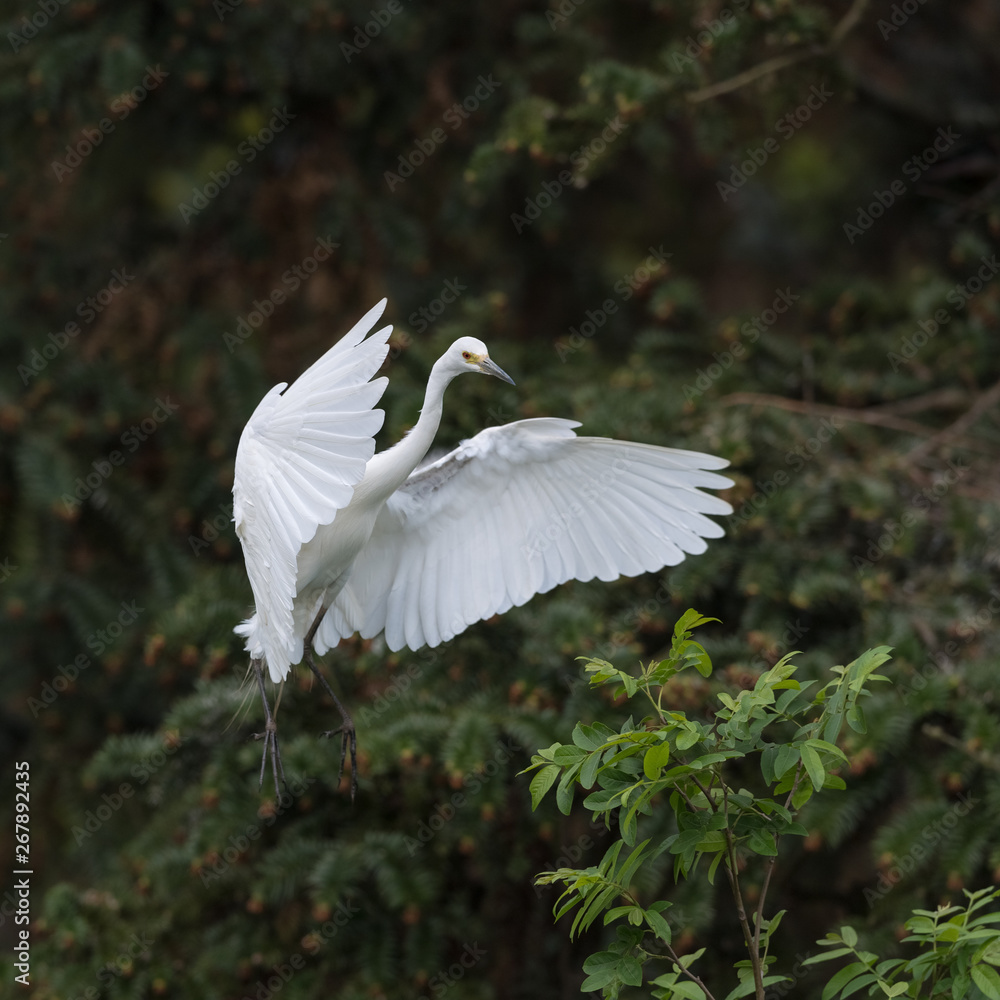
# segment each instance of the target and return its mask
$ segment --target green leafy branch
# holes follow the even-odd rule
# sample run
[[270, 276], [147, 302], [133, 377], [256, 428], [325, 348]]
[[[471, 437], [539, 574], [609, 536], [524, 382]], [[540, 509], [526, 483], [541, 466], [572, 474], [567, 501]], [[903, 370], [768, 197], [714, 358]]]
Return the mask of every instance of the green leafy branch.
[[[834, 667], [832, 680], [814, 692], [816, 681], [798, 682], [792, 652], [759, 676], [751, 689], [717, 692], [720, 706], [711, 719], [697, 720], [663, 705], [669, 681], [689, 668], [709, 679], [714, 668], [704, 646], [691, 638], [693, 630], [713, 620], [689, 609], [676, 625], [668, 657], [641, 668], [638, 677], [596, 658], [584, 665], [593, 686], [609, 685], [630, 699], [641, 694], [654, 711], [637, 722], [630, 715], [616, 732], [604, 723], [576, 724], [570, 744], [555, 743], [532, 757], [530, 790], [535, 808], [554, 786], [558, 809], [569, 814], [577, 785], [589, 791], [582, 804], [610, 825], [615, 810], [621, 837], [597, 867], [541, 873], [538, 884], [560, 883], [566, 886], [556, 905], [557, 918], [577, 908], [570, 934], [582, 933], [603, 912], [605, 925], [618, 921], [617, 939], [610, 949], [588, 958], [584, 989], [603, 989], [605, 996], [616, 997], [623, 986], [642, 983], [642, 966], [653, 957], [669, 961], [670, 970], [652, 981], [660, 998], [713, 996], [690, 967], [699, 955], [678, 956], [673, 950], [665, 900], [645, 908], [629, 889], [634, 873], [664, 852], [672, 854], [674, 878], [691, 878], [705, 857], [711, 884], [721, 865], [731, 889], [749, 957], [735, 966], [739, 982], [725, 1000], [751, 995], [763, 998], [765, 988], [786, 978], [766, 972], [774, 960], [768, 947], [784, 911], [765, 919], [766, 898], [781, 835], [808, 833], [795, 817], [815, 791], [846, 787], [836, 772], [847, 760], [837, 741], [845, 725], [859, 732], [866, 731], [862, 702], [870, 683], [887, 679], [875, 672], [890, 657], [887, 646], [870, 650], [846, 667]], [[637, 840], [639, 817], [652, 814], [652, 803], [665, 797], [673, 813], [677, 831], [656, 844]], [[741, 859], [749, 854], [763, 858], [763, 878], [755, 912], [748, 914], [740, 881]], [[730, 770], [751, 755], [756, 755], [764, 788], [756, 791], [735, 784]], [[633, 850], [619, 862], [625, 845]]]
[[803, 964], [817, 964], [850, 955], [856, 960], [842, 968], [829, 980], [822, 994], [822, 1000], [851, 996], [868, 985], [868, 996], [899, 997], [947, 997], [955, 1000], [980, 995], [990, 1000], [1000, 1000], [1000, 933], [989, 925], [1000, 923], [1000, 912], [974, 914], [989, 904], [1000, 900], [1000, 890], [986, 888], [975, 892], [962, 890], [967, 899], [967, 906], [942, 906], [933, 911], [916, 909], [905, 925], [910, 935], [902, 940], [925, 946], [915, 958], [879, 960], [875, 953], [858, 950], [858, 935], [851, 926], [842, 927], [839, 934], [831, 933], [818, 943], [830, 951], [806, 959]]

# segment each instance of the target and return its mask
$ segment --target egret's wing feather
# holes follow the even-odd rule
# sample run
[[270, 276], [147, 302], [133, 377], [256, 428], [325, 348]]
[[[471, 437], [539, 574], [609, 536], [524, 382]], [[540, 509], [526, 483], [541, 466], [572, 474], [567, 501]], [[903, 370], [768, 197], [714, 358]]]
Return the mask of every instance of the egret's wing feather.
[[[554, 417], [520, 421], [483, 431], [440, 460], [412, 474], [385, 505], [339, 599], [342, 626], [370, 637], [384, 630], [389, 648], [433, 646], [453, 637], [474, 622], [516, 606], [566, 580], [610, 579], [659, 569], [706, 549], [705, 538], [721, 537], [723, 529], [705, 515], [726, 515], [733, 510], [726, 501], [699, 491], [729, 487], [732, 481], [710, 470], [726, 467], [726, 460], [695, 452], [575, 435], [576, 422]], [[332, 645], [338, 637], [332, 630], [326, 637]]]
[[236, 457], [234, 484], [234, 518], [256, 604], [256, 619], [236, 630], [257, 642], [266, 659], [273, 679], [284, 677], [295, 648], [292, 608], [296, 594], [297, 556], [302, 545], [314, 536], [318, 526], [331, 523], [339, 510], [348, 504], [374, 450], [374, 437], [384, 421], [383, 411], [375, 408], [387, 384], [387, 378], [371, 379], [386, 358], [390, 326], [366, 337], [385, 309], [384, 299], [288, 388], [284, 382], [272, 388], [254, 411], [241, 436]]

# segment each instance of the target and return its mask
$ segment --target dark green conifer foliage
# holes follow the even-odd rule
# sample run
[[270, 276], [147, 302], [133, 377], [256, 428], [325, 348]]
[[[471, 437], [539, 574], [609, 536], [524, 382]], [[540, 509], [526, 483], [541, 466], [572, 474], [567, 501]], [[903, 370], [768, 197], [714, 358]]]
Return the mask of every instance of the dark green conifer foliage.
[[[608, 848], [585, 811], [531, 810], [522, 768], [581, 719], [610, 719], [615, 708], [579, 682], [578, 654], [622, 665], [661, 654], [680, 611], [692, 605], [725, 622], [704, 639], [716, 667], [744, 684], [794, 648], [805, 674], [879, 644], [894, 647], [895, 685], [870, 699], [867, 734], [850, 734], [848, 790], [806, 810], [809, 833], [772, 894], [799, 919], [783, 923], [776, 944], [793, 956], [846, 923], [886, 955], [910, 912], [989, 883], [1000, 869], [997, 702], [1000, 553], [998, 361], [997, 11], [970, 0], [896, 16], [892, 2], [451, 4], [164, 2], [8, 6], [0, 70], [0, 598], [4, 761], [31, 763], [32, 983], [36, 997], [275, 996], [519, 998], [574, 996], [601, 932], [571, 944], [531, 877], [566, 858], [583, 868]], [[731, 458], [736, 482], [726, 537], [675, 569], [631, 581], [566, 585], [433, 651], [389, 655], [379, 643], [346, 642], [325, 661], [359, 720], [362, 778], [358, 803], [334, 787], [338, 746], [318, 739], [335, 714], [297, 670], [282, 695], [280, 721], [291, 800], [257, 793], [259, 706], [240, 689], [247, 661], [230, 629], [249, 612], [250, 592], [230, 518], [233, 463], [240, 430], [266, 389], [300, 373], [383, 293], [395, 328], [382, 447], [415, 422], [429, 365], [455, 336], [480, 336], [519, 385], [455, 383], [438, 440], [446, 447], [493, 423], [548, 413], [583, 420], [585, 432], [712, 451]], [[710, 899], [684, 886], [673, 896], [691, 950], [710, 940], [735, 961], [741, 940]], [[12, 981], [13, 921], [2, 910], [0, 974]], [[676, 694], [693, 711], [708, 695], [695, 683]], [[14, 830], [5, 789], [0, 829]], [[340, 245], [321, 263], [318, 240]]]

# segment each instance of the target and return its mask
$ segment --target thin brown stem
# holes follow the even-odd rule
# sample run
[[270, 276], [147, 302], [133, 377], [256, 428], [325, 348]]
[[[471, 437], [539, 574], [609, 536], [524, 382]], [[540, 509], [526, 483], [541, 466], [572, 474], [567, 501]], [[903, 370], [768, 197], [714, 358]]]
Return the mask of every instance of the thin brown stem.
[[666, 949], [670, 957], [682, 974], [686, 976], [696, 984], [704, 993], [708, 1000], [715, 1000], [715, 998], [703, 981], [696, 975], [682, 965], [680, 958], [673, 949], [671, 945], [667, 944]]
[[743, 932], [754, 976], [756, 1000], [764, 1000], [764, 993], [759, 955], [755, 943], [755, 936], [751, 933], [738, 876], [738, 865], [735, 848], [735, 842], [729, 820], [727, 791], [724, 783], [722, 787], [723, 794], [722, 798], [724, 814], [726, 819], [725, 836], [727, 847], [726, 871], [737, 908], [737, 913]]
[[[770, 882], [777, 860], [776, 856], [770, 856], [765, 863], [765, 871], [757, 907], [755, 911], [754, 920], [753, 950], [759, 957], [761, 927], [765, 902]], [[785, 803], [786, 810], [791, 803], [803, 773], [803, 765], [800, 759], [793, 783]], [[779, 838], [775, 837], [775, 843], [776, 849]]]
[[739, 89], [765, 76], [771, 75], [808, 58], [830, 56], [842, 43], [851, 30], [858, 24], [870, 0], [855, 0], [851, 7], [834, 28], [827, 43], [811, 45], [775, 56], [728, 79], [691, 92], [687, 96], [687, 100], [692, 103], [699, 103]]
[[708, 802], [710, 808], [713, 812], [717, 812], [717, 807], [714, 803], [709, 793], [710, 792], [711, 784], [707, 790], [696, 775], [692, 775], [690, 779], [694, 782], [705, 797]]
[[870, 0], [856, 0], [851, 7], [836, 26], [831, 34], [829, 45], [831, 49], [838, 47], [859, 22]]
[[[760, 934], [765, 901], [770, 882], [777, 860], [776, 856], [770, 856], [765, 863], [765, 872], [759, 899], [754, 918], [754, 950], [759, 956], [760, 950]], [[775, 838], [776, 847], [778, 838]]]
[[898, 415], [912, 414], [930, 409], [959, 409], [966, 405], [968, 398], [968, 392], [964, 389], [952, 387], [946, 387], [919, 395], [877, 404], [873, 409]]
[[919, 444], [905, 457], [911, 461], [922, 456], [940, 444], [944, 444], [959, 440], [964, 432], [977, 422], [982, 415], [1000, 403], [1000, 382], [998, 382], [981, 395], [965, 413], [950, 425]]
[[[884, 427], [921, 437], [934, 439], [940, 432], [936, 429], [896, 415], [881, 408], [858, 409], [796, 400], [768, 394], [743, 392], [726, 395], [718, 401], [720, 405], [728, 406], [737, 405], [765, 406], [818, 417], [823, 416]], [[949, 441], [968, 450], [986, 453], [990, 450], [979, 442], [955, 436]]]
[[761, 77], [772, 74], [812, 56], [822, 54], [827, 50], [821, 46], [813, 46], [807, 49], [803, 49], [773, 57], [730, 78], [692, 92], [687, 94], [687, 100], [692, 103], [700, 103], [741, 88]]
[[[760, 953], [760, 934], [766, 897], [773, 872], [776, 866], [777, 856], [770, 856], [765, 863], [765, 871], [759, 898], [754, 917], [753, 951], [758, 957]], [[791, 803], [803, 773], [803, 765], [800, 759], [793, 782], [784, 806], [787, 811]], [[779, 838], [775, 836], [775, 844], [776, 850]]]
[[757, 1000], [763, 1000], [764, 996], [759, 956], [753, 944], [754, 938], [750, 928], [739, 882], [734, 840], [731, 831], [727, 828], [725, 832], [727, 844], [727, 858], [726, 871], [737, 908], [737, 913], [743, 933], [754, 976], [755, 988], [755, 993]]
[[785, 801], [784, 808], [787, 810], [791, 804], [799, 783], [804, 769], [804, 765], [800, 759], [792, 786]]
[[675, 785], [674, 788], [683, 799], [692, 813], [699, 812], [698, 808], [694, 806], [693, 802], [679, 785]]
[[929, 723], [922, 726], [922, 732], [927, 736], [962, 752], [982, 765], [992, 770], [1000, 771], [1000, 760], [997, 756], [970, 746], [968, 743], [953, 736], [939, 726]]

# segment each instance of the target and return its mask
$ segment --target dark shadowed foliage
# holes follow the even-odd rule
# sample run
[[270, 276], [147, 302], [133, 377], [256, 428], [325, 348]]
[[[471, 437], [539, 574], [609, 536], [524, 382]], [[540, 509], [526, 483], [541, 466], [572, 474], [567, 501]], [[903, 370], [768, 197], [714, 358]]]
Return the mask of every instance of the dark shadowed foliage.
[[[829, 930], [849, 920], [879, 952], [890, 951], [908, 913], [1000, 878], [1000, 638], [1000, 350], [1000, 7], [997, 3], [572, 0], [488, 3], [25, 0], [5, 6], [0, 61], [0, 621], [2, 632], [3, 866], [14, 869], [14, 762], [30, 763], [31, 977], [35, 998], [454, 998], [520, 1000], [578, 996], [583, 958], [602, 945], [599, 925], [575, 942], [551, 918], [557, 890], [532, 885], [535, 872], [600, 858], [613, 836], [579, 807], [566, 818], [548, 801], [534, 814], [523, 767], [582, 718], [621, 728], [622, 709], [586, 683], [576, 656], [598, 656], [622, 667], [662, 655], [675, 620], [689, 606], [722, 621], [701, 635], [720, 674], [745, 685], [793, 648], [806, 675], [883, 644], [894, 648], [889, 677], [868, 703], [868, 733], [844, 735], [846, 789], [802, 813], [810, 832], [782, 857], [769, 893], [789, 913], [775, 939], [799, 997], [819, 996], [815, 971], [797, 965]], [[318, 739], [337, 714], [296, 668], [278, 711], [290, 793], [258, 792], [260, 704], [242, 686], [248, 661], [231, 629], [250, 611], [251, 594], [230, 517], [234, 453], [241, 429], [266, 389], [301, 372], [384, 294], [394, 323], [382, 447], [415, 422], [429, 365], [456, 336], [479, 336], [518, 386], [467, 378], [450, 387], [438, 443], [447, 447], [491, 424], [549, 413], [583, 421], [583, 432], [690, 448], [729, 457], [735, 479], [725, 537], [677, 568], [633, 580], [567, 584], [436, 649], [390, 654], [380, 641], [346, 641], [324, 660], [358, 721], [361, 779], [357, 803], [335, 781], [340, 742]], [[673, 887], [668, 864], [649, 898], [671, 897], [684, 920], [674, 944], [736, 961], [743, 940], [729, 911], [699, 883]], [[12, 981], [17, 893], [5, 887], [0, 912], [0, 973]], [[685, 711], [705, 709], [709, 691], [691, 680], [670, 694]]]

